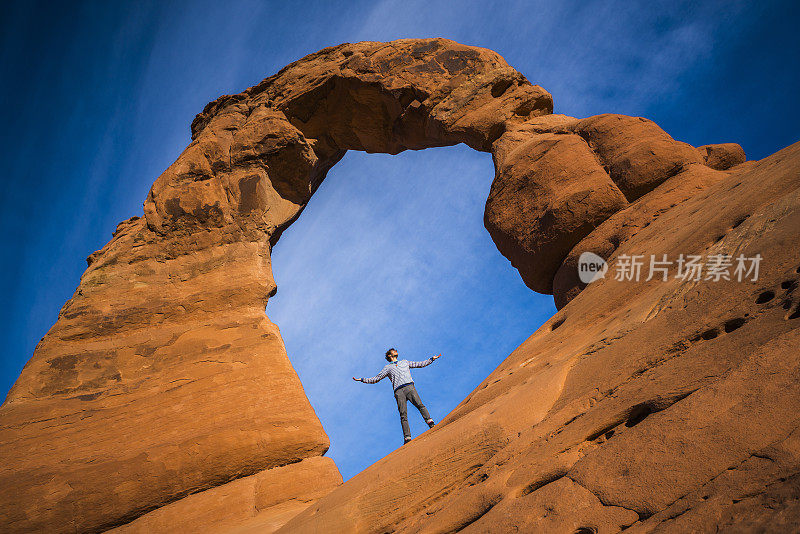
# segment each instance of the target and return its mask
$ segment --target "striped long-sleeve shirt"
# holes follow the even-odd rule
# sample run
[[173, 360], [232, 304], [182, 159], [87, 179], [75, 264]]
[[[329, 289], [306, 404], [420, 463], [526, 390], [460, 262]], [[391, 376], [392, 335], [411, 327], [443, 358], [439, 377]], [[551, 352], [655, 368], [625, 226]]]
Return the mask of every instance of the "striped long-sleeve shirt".
[[361, 382], [372, 384], [376, 383], [388, 376], [391, 380], [394, 391], [405, 385], [414, 382], [410, 372], [410, 368], [416, 368], [428, 366], [434, 361], [433, 357], [423, 361], [416, 361], [400, 360], [387, 364], [378, 375], [370, 378], [362, 378]]

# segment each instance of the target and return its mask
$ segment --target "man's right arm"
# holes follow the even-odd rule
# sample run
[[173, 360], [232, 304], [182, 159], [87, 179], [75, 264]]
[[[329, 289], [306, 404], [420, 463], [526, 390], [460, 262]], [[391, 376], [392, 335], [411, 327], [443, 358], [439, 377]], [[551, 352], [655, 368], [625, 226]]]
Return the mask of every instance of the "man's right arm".
[[374, 384], [378, 382], [384, 378], [388, 375], [388, 370], [385, 366], [384, 369], [377, 375], [373, 377], [369, 378], [362, 378], [361, 381], [368, 384]]

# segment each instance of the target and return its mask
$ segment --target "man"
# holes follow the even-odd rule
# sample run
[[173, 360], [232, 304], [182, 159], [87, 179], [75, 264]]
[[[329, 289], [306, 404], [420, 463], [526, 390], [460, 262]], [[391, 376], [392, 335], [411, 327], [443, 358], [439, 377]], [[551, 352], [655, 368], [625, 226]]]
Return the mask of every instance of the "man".
[[392, 347], [385, 354], [385, 358], [389, 362], [378, 375], [371, 378], [359, 378], [353, 377], [353, 380], [371, 384], [376, 383], [388, 376], [392, 383], [404, 434], [404, 444], [412, 440], [407, 417], [407, 400], [411, 402], [420, 412], [426, 423], [432, 428], [435, 424], [421, 400], [415, 388], [409, 368], [418, 368], [427, 366], [440, 357], [441, 353], [421, 362], [404, 360], [398, 361], [398, 352]]

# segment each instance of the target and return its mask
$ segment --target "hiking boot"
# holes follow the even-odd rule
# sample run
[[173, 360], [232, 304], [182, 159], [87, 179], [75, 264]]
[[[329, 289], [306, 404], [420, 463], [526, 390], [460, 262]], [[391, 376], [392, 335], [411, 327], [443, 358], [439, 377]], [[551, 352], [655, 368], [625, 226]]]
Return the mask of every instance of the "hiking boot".
[[425, 422], [428, 424], [429, 428], [433, 428], [434, 425], [435, 427], [435, 423], [432, 419]]
[[404, 440], [404, 444], [405, 444], [409, 443], [412, 439], [411, 437], [405, 437]]

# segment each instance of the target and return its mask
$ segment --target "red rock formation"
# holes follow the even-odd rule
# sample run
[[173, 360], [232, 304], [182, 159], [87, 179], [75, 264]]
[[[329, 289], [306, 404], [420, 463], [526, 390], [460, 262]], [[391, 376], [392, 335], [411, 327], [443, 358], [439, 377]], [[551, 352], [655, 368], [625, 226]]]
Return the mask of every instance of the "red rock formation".
[[112, 529], [115, 534], [150, 534], [156, 532], [272, 532], [343, 481], [332, 459], [321, 457], [312, 457], [296, 463], [259, 472], [190, 496], [157, 509], [125, 525]]
[[[329, 443], [290, 364], [277, 329], [264, 314], [264, 307], [275, 289], [270, 266], [270, 250], [284, 229], [297, 217], [329, 168], [349, 149], [389, 152], [462, 143], [487, 151], [507, 122], [551, 112], [551, 96], [512, 69], [496, 53], [439, 39], [341, 45], [309, 55], [239, 95], [221, 97], [207, 107], [192, 124], [192, 143], [155, 182], [144, 204], [144, 216], [121, 223], [108, 245], [88, 258], [89, 265], [75, 293], [26, 366], [0, 410], [0, 427], [4, 437], [0, 452], [0, 522], [6, 531], [97, 531], [126, 522], [183, 497], [246, 476], [321, 455]], [[329, 464], [318, 464], [322, 491], [336, 483]]]
[[800, 274], [800, 143], [727, 174], [707, 169], [715, 178], [689, 183], [694, 195], [686, 196], [679, 173], [650, 192], [671, 199], [656, 217], [651, 211], [613, 254], [651, 254], [675, 259], [681, 254], [763, 256], [758, 280], [684, 280], [674, 278], [635, 282], [617, 281], [612, 273], [587, 287], [521, 345], [441, 423], [351, 479], [286, 524], [279, 532], [492, 532], [636, 532], [797, 531], [800, 527], [800, 312], [797, 290]]
[[[0, 410], [0, 523], [6, 531], [92, 532], [128, 523], [119, 530], [146, 532], [203, 528], [274, 530], [282, 525], [285, 532], [483, 531], [536, 530], [703, 529], [746, 516], [756, 525], [793, 520], [797, 387], [797, 304], [793, 293], [797, 285], [798, 146], [747, 165], [738, 145], [710, 145], [697, 149], [676, 141], [647, 119], [610, 115], [578, 119], [552, 114], [552, 99], [490, 51], [441, 39], [346, 44], [313, 53], [242, 93], [214, 100], [192, 123], [192, 144], [155, 182], [144, 204], [144, 217], [122, 222], [107, 246], [92, 255], [78, 289], [38, 347]], [[461, 142], [493, 155], [496, 174], [486, 205], [485, 224], [497, 245], [533, 290], [553, 294], [562, 311], [532, 336], [439, 425], [309, 506], [341, 481], [334, 465], [323, 457], [328, 441], [288, 360], [278, 330], [263, 313], [274, 288], [269, 251], [346, 149], [393, 153]], [[759, 283], [660, 281], [627, 283], [608, 277], [587, 287], [577, 277], [577, 257], [586, 250], [612, 261], [624, 254], [760, 253], [765, 259]]]
[[[554, 294], [557, 306], [561, 307], [581, 289], [576, 277], [556, 274], [570, 250], [590, 250], [585, 243], [576, 247], [580, 241], [590, 235], [597, 239], [594, 229], [619, 210], [628, 215], [616, 217], [625, 225], [640, 212], [637, 200], [667, 180], [685, 171], [691, 176], [708, 174], [699, 151], [685, 143], [677, 142], [650, 120], [618, 115], [601, 115], [580, 120], [560, 115], [549, 115], [511, 126], [494, 144], [496, 175], [486, 206], [485, 224], [500, 251], [509, 258], [530, 288], [541, 293]], [[570, 275], [576, 273], [570, 256], [568, 266]]]
[[746, 159], [744, 151], [738, 144], [732, 143], [726, 143], [722, 144], [705, 145], [698, 148], [707, 165], [718, 170], [727, 170], [736, 165], [743, 163]]

